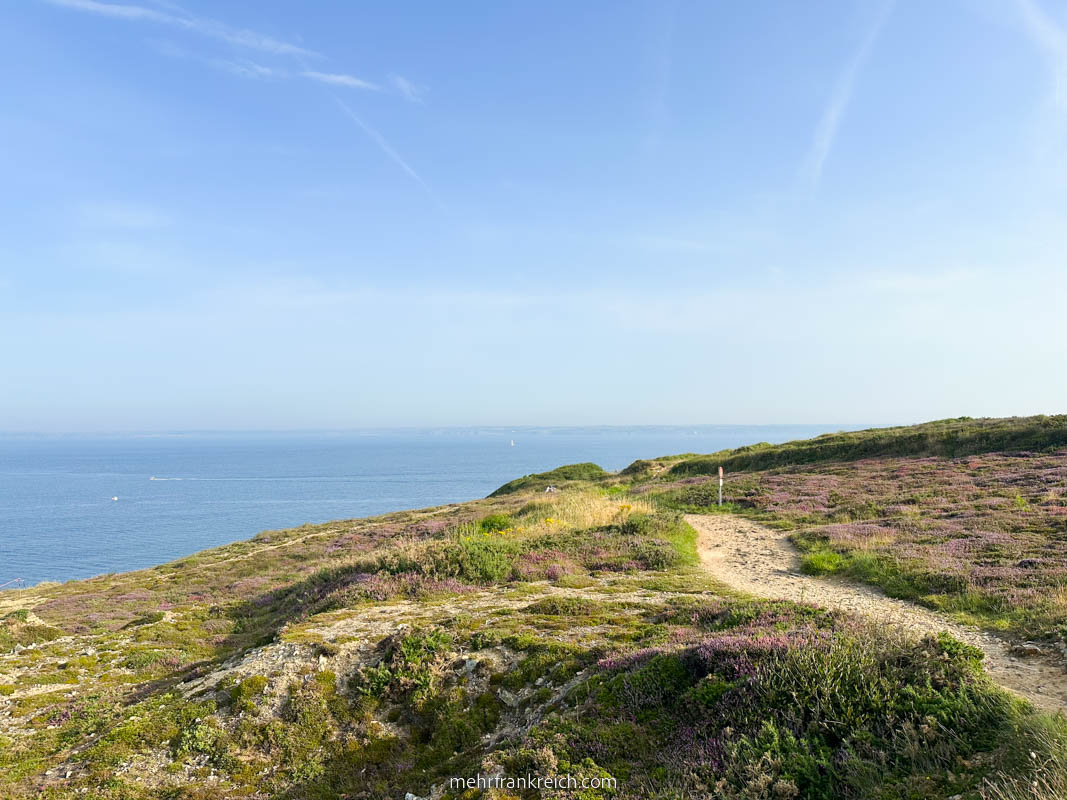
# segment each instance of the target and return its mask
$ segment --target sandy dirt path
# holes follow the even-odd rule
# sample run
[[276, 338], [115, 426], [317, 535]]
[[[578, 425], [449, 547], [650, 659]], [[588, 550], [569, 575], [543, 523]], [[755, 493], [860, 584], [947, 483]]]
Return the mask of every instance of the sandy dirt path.
[[1013, 653], [1011, 644], [997, 637], [954, 622], [940, 614], [909, 602], [888, 597], [875, 588], [832, 578], [809, 576], [801, 573], [798, 554], [785, 533], [769, 529], [739, 517], [724, 515], [687, 515], [686, 519], [699, 534], [698, 551], [704, 568], [716, 578], [737, 589], [762, 597], [814, 603], [825, 607], [844, 609], [921, 634], [943, 630], [985, 652], [987, 670], [999, 684], [1031, 700], [1036, 706], [1050, 711], [1067, 710], [1067, 670], [1060, 662], [1045, 656], [1021, 656]]

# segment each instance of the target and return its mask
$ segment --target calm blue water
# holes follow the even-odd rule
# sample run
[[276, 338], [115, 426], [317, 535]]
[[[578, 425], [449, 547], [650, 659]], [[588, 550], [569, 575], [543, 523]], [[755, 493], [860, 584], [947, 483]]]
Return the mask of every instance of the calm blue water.
[[30, 584], [45, 580], [64, 580], [145, 567], [254, 535], [259, 531], [481, 498], [512, 478], [579, 461], [595, 461], [608, 470], [620, 469], [634, 460], [682, 452], [707, 452], [762, 441], [781, 442], [839, 429], [833, 426], [703, 426], [699, 427], [457, 429], [331, 434], [232, 434], [101, 437], [0, 437], [0, 584], [18, 577]]

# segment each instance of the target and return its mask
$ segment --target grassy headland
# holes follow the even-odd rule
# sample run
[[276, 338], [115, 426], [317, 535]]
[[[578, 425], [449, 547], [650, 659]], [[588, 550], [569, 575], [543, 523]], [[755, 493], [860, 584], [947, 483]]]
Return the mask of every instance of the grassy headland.
[[[981, 669], [980, 653], [945, 636], [917, 639], [809, 605], [752, 600], [713, 582], [696, 565], [694, 533], [679, 516], [680, 510], [710, 510], [714, 489], [696, 456], [639, 462], [618, 475], [584, 464], [518, 480], [484, 501], [275, 532], [148, 570], [0, 595], [0, 796], [123, 798], [402, 798], [408, 793], [459, 798], [947, 798], [1058, 797], [1067, 783], [1067, 722], [1039, 714], [993, 685]], [[1067, 462], [1055, 425], [1045, 448], [1036, 437], [1045, 420], [975, 422], [986, 431], [1012, 428], [1029, 453], [969, 453], [966, 459], [896, 452], [855, 461], [830, 436], [817, 439], [823, 459], [801, 443], [758, 449], [764, 462], [732, 463], [727, 493], [732, 508], [796, 530], [811, 568], [859, 573], [861, 556], [886, 566], [864, 579], [930, 589], [917, 576], [934, 573], [919, 531], [937, 545], [1000, 525], [999, 547], [1039, 548], [1046, 560], [1062, 542], [1062, 517], [1054, 513]], [[450, 792], [447, 780], [479, 774], [615, 777], [617, 790]], [[958, 545], [961, 575], [994, 557], [980, 548]], [[929, 604], [975, 591], [969, 582], [915, 595]], [[1058, 635], [1056, 609], [1028, 612], [1046, 636]], [[993, 596], [1018, 578], [1008, 570], [979, 584]], [[987, 624], [1018, 623], [1012, 608], [975, 615]], [[840, 435], [866, 448], [885, 431]], [[1052, 582], [1049, 560], [1028, 570]], [[863, 524], [889, 531], [867, 537]], [[914, 445], [916, 429], [898, 429]]]
[[670, 507], [698, 512], [717, 510], [717, 477], [703, 477], [722, 463], [727, 467], [725, 494], [731, 510], [795, 532], [793, 539], [805, 553], [804, 564], [812, 573], [838, 573], [875, 584], [890, 593], [955, 615], [959, 619], [1021, 638], [1067, 644], [1067, 416], [982, 420], [950, 420], [909, 427], [836, 434], [779, 446], [763, 445], [705, 457], [660, 460], [651, 464], [636, 489]]

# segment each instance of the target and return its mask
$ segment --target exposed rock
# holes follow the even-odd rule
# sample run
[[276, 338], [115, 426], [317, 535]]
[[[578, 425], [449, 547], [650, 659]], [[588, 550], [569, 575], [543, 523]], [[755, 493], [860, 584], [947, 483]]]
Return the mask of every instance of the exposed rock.
[[1032, 642], [1026, 642], [1021, 644], [1016, 645], [1011, 648], [1011, 652], [1014, 654], [1027, 657], [1032, 656], [1040, 656], [1044, 654], [1043, 648]]

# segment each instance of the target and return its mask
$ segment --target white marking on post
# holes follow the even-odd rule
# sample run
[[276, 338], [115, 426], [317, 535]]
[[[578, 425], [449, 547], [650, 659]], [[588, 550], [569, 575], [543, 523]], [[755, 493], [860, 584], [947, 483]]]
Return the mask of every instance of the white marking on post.
[[722, 504], [722, 500], [723, 486], [724, 476], [723, 467], [720, 465], [718, 469], [719, 477], [719, 499], [718, 503], [720, 507]]

